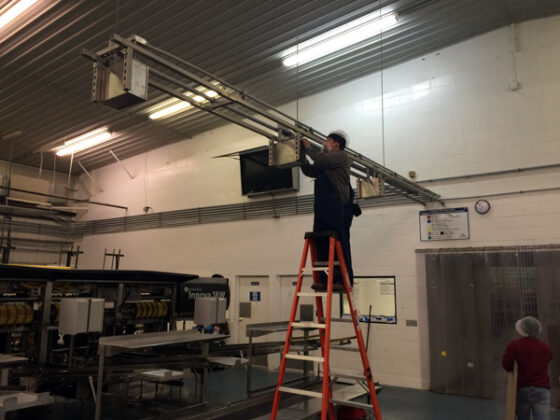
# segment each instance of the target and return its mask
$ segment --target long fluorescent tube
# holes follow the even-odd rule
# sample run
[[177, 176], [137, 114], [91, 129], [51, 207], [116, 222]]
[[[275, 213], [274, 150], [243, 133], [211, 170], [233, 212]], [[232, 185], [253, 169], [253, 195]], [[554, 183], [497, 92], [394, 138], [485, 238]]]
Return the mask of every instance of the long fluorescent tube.
[[16, 2], [11, 7], [7, 8], [4, 12], [0, 14], [0, 29], [6, 25], [34, 4], [38, 0], [21, 0]]
[[283, 64], [288, 67], [304, 64], [370, 38], [393, 26], [397, 23], [397, 16], [395, 13], [381, 16], [379, 11], [367, 15], [313, 38], [287, 50], [283, 55], [288, 56], [283, 60]]
[[151, 119], [158, 119], [170, 116], [174, 114], [178, 113], [191, 106], [189, 102], [184, 101], [180, 101], [175, 103], [150, 114], [149, 117]]
[[112, 136], [112, 133], [106, 128], [102, 128], [87, 133], [67, 141], [61, 146], [54, 149], [57, 156], [67, 156], [94, 146], [109, 140]]
[[[154, 111], [149, 114], [149, 119], [159, 119], [172, 116], [183, 111], [192, 105], [187, 101], [181, 101], [175, 98], [173, 98], [161, 102], [155, 105]], [[204, 88], [202, 85], [195, 89], [203, 93], [208, 97], [213, 98], [219, 96], [217, 92]], [[200, 103], [208, 100], [204, 96], [198, 95], [193, 96], [193, 92], [187, 91], [183, 94], [190, 97], [195, 101]], [[210, 82], [217, 85], [216, 83]]]

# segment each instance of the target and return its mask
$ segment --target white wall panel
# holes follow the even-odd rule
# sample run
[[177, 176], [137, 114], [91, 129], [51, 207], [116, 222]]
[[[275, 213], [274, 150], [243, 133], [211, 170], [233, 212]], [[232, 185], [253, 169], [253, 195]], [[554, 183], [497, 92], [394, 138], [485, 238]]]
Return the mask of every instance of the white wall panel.
[[[387, 166], [405, 175], [414, 169], [421, 180], [516, 168], [560, 163], [560, 122], [556, 103], [560, 93], [560, 16], [516, 25], [517, 36], [516, 69], [521, 88], [514, 92], [508, 88], [512, 74], [511, 28], [504, 28], [383, 71], [383, 102], [381, 98], [381, 74], [372, 74], [284, 107], [291, 113], [322, 132], [341, 127], [350, 134], [351, 147], [382, 163], [384, 149]], [[364, 210], [351, 229], [355, 275], [396, 275], [397, 325], [372, 325], [370, 356], [376, 379], [386, 384], [427, 388], [428, 381], [425, 284], [420, 284], [415, 249], [433, 247], [472, 247], [560, 243], [560, 199], [556, 191], [488, 198], [493, 208], [485, 217], [472, 212], [476, 198], [448, 201], [447, 207], [469, 206], [471, 240], [422, 244], [419, 240], [418, 212], [422, 207], [414, 204]], [[303, 233], [312, 227], [312, 215], [225, 223], [84, 237], [82, 247], [86, 253], [80, 257], [81, 268], [100, 268], [104, 248], [121, 248], [126, 255], [121, 268], [153, 269], [210, 275], [218, 272], [232, 279], [240, 275], [267, 275], [271, 279], [297, 271], [303, 244]], [[158, 211], [234, 203], [250, 200], [241, 196], [238, 161], [213, 157], [267, 142], [238, 127], [226, 126], [188, 140], [123, 161], [135, 176], [134, 181], [116, 164], [92, 172], [104, 191], [92, 198], [129, 206], [128, 214], [140, 214], [144, 205]], [[557, 169], [428, 185], [446, 197], [466, 197], [532, 189], [560, 187], [560, 174]], [[125, 215], [119, 210], [93, 206], [86, 217], [94, 219]], [[312, 184], [308, 178], [301, 177], [301, 194], [312, 193]], [[275, 298], [270, 303], [271, 319], [281, 311]], [[418, 320], [418, 327], [406, 327], [406, 319]], [[236, 320], [236, 302], [230, 309], [230, 318]], [[381, 131], [382, 101], [385, 131]], [[277, 282], [271, 281], [271, 287], [279, 293]]]

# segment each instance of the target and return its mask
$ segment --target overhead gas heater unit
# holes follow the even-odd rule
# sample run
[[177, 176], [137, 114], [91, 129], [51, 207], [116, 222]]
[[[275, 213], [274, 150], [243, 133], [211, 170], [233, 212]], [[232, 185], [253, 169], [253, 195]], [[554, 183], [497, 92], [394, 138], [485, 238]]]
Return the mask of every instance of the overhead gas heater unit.
[[[214, 75], [170, 53], [151, 45], [143, 38], [136, 36], [127, 38], [114, 34], [111, 38], [108, 47], [96, 52], [83, 49], [82, 54], [93, 61], [93, 100], [120, 109], [131, 106], [131, 112], [140, 111], [137, 103], [151, 99], [150, 95], [165, 93], [171, 97], [171, 102], [165, 106], [177, 106], [183, 109], [172, 109], [169, 114], [159, 115], [161, 123], [165, 123], [165, 116], [186, 110], [193, 111], [203, 111], [245, 128], [269, 139], [269, 165], [280, 167], [292, 167], [300, 165], [305, 156], [300, 144], [302, 136], [309, 139], [314, 147], [322, 147], [328, 137], [324, 134]], [[351, 161], [351, 174], [359, 179], [368, 180], [371, 174], [376, 174], [377, 182], [385, 183], [370, 195], [382, 195], [384, 190], [423, 204], [430, 201], [441, 201], [439, 195], [411, 181], [353, 150], [346, 147], [345, 151]], [[152, 120], [154, 113], [166, 108], [161, 102], [151, 106], [148, 115]]]

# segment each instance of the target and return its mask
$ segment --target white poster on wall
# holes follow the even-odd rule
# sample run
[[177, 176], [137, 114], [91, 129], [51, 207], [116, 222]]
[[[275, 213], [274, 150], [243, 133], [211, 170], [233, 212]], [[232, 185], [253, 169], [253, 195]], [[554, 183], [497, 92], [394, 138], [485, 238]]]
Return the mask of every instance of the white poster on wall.
[[466, 206], [461, 208], [456, 208], [436, 210], [424, 211], [419, 211], [420, 237], [421, 241], [463, 240], [470, 238], [468, 210]]

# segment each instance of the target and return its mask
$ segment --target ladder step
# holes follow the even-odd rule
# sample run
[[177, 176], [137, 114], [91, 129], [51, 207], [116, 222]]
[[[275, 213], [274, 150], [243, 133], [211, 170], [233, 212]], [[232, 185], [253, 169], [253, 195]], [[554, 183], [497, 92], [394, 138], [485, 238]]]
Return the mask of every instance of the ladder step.
[[327, 297], [327, 292], [300, 292], [299, 291], [298, 296], [303, 297]]
[[346, 346], [331, 345], [330, 348], [332, 350], [343, 351], [356, 352], [360, 352], [359, 348], [352, 347]]
[[352, 375], [354, 374], [339, 373], [331, 371], [330, 370], [329, 375], [332, 378], [339, 378], [352, 379], [356, 380], [365, 381], [366, 379], [364, 375], [362, 374]]
[[323, 271], [326, 272], [328, 271], [328, 267], [307, 267], [302, 269], [302, 273], [306, 273], [319, 272]]
[[373, 410], [373, 406], [370, 404], [363, 403], [355, 401], [349, 400], [344, 400], [330, 399], [331, 403], [336, 404], [364, 409], [367, 410]]
[[306, 346], [303, 345], [293, 344], [291, 345], [290, 346], [290, 350], [294, 352], [314, 351], [319, 349], [318, 345], [314, 345], [310, 344]]
[[315, 328], [322, 329], [326, 328], [326, 325], [324, 324], [315, 323], [311, 322], [293, 322], [292, 325], [293, 327], [300, 328]]
[[[328, 261], [317, 261], [316, 263], [315, 261], [314, 267], [328, 267]], [[340, 265], [340, 263], [339, 261], [335, 261], [333, 262], [334, 266], [336, 266]]]
[[312, 397], [322, 399], [322, 394], [321, 392], [317, 392], [300, 389], [289, 387], [282, 386], [278, 389], [282, 392], [284, 392]]
[[331, 318], [331, 322], [348, 323], [352, 323], [353, 321], [351, 317], [347, 317], [349, 318]]
[[308, 356], [289, 353], [285, 355], [285, 358], [289, 359], [300, 360], [308, 361], [324, 363], [324, 358], [320, 356]]

